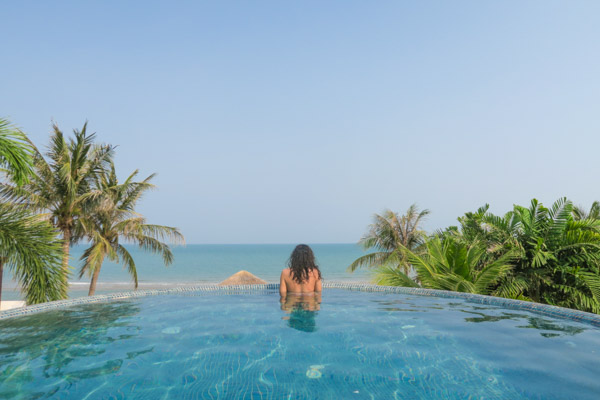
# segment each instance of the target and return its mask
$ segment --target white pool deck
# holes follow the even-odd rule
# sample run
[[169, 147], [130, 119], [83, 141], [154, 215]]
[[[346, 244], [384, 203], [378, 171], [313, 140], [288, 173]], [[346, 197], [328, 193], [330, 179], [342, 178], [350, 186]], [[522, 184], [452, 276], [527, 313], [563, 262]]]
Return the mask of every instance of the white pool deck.
[[24, 301], [1, 301], [0, 304], [0, 311], [2, 311], [17, 308], [26, 306]]

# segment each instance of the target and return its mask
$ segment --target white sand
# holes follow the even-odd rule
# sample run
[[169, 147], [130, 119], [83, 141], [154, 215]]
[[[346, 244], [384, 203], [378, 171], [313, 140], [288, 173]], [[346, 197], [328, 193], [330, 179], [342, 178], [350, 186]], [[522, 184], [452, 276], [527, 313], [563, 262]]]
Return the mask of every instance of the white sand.
[[26, 306], [24, 301], [1, 301], [0, 306], [0, 311], [2, 311]]

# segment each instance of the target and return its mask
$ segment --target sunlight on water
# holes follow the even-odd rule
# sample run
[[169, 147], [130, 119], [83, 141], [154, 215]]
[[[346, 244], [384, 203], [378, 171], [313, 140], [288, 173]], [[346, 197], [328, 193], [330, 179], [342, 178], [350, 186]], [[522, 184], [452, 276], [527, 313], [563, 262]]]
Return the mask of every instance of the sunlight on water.
[[459, 399], [474, 398], [499, 399], [596, 399], [600, 388], [599, 375], [600, 329], [568, 320], [550, 318], [532, 313], [470, 303], [463, 300], [358, 292], [330, 289], [321, 298], [283, 299], [280, 303], [278, 294], [199, 294], [154, 296], [102, 304], [92, 304], [0, 321], [0, 399], [54, 398], [58, 399], [239, 398], [278, 399], [357, 398]]

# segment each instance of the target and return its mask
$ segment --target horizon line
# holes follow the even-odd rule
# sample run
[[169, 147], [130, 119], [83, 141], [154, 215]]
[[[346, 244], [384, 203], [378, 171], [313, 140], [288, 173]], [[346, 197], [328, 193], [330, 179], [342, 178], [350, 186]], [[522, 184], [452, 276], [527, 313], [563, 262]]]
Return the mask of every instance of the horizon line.
[[[184, 247], [190, 245], [294, 245], [303, 244], [314, 245], [337, 244], [351, 244], [356, 245], [356, 242], [286, 242], [256, 243], [218, 243], [196, 243], [176, 244], [172, 244], [169, 246], [178, 247]], [[73, 244], [70, 246], [86, 245], [90, 243], [79, 243]], [[133, 243], [128, 243], [126, 242], [122, 244], [138, 246]]]

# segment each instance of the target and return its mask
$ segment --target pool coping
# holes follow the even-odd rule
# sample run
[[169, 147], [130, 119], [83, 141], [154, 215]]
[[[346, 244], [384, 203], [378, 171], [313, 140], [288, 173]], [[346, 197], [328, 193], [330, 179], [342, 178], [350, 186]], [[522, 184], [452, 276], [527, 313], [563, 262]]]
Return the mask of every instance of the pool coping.
[[[324, 282], [322, 286], [326, 289], [342, 289], [354, 291], [391, 293], [446, 298], [464, 299], [474, 303], [499, 306], [512, 309], [529, 311], [552, 317], [559, 317], [600, 327], [600, 315], [566, 308], [518, 300], [467, 293], [418, 288], [383, 286], [358, 283]], [[33, 314], [49, 310], [59, 309], [79, 305], [115, 300], [169, 294], [176, 294], [192, 292], [217, 292], [221, 294], [230, 294], [270, 292], [279, 289], [279, 284], [272, 283], [268, 284], [224, 286], [213, 284], [179, 287], [167, 289], [144, 290], [114, 293], [66, 300], [61, 300], [2, 311], [0, 311], [0, 320]]]

